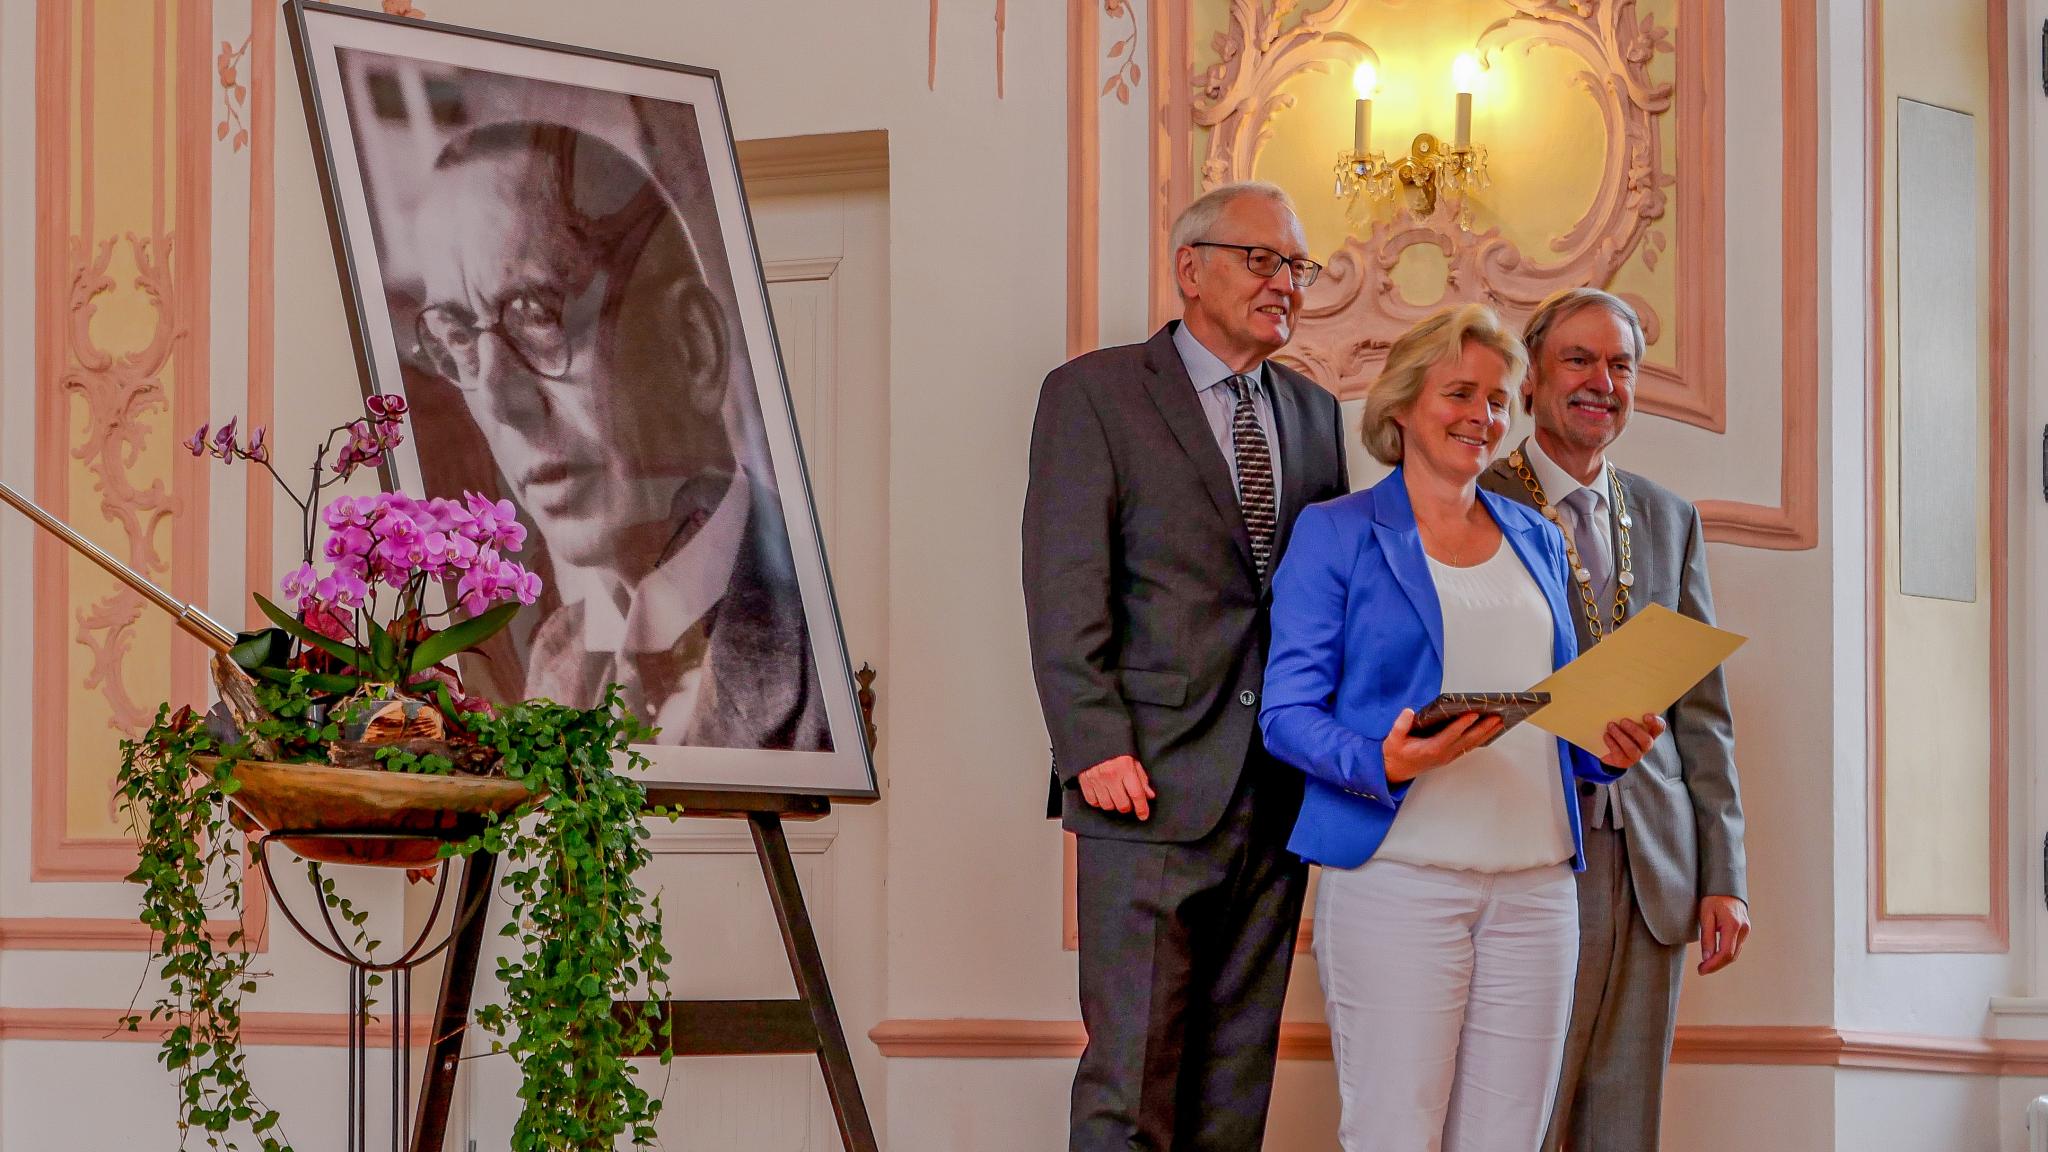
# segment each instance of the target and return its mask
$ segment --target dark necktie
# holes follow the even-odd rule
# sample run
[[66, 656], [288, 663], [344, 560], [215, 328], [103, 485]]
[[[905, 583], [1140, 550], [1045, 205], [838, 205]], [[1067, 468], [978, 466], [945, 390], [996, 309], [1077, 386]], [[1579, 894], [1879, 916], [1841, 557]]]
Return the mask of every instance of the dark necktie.
[[1254, 407], [1253, 396], [1256, 385], [1252, 377], [1240, 374], [1230, 377], [1228, 382], [1236, 398], [1232, 429], [1241, 511], [1247, 529], [1256, 570], [1261, 582], [1267, 577], [1277, 524], [1277, 507], [1269, 446]]

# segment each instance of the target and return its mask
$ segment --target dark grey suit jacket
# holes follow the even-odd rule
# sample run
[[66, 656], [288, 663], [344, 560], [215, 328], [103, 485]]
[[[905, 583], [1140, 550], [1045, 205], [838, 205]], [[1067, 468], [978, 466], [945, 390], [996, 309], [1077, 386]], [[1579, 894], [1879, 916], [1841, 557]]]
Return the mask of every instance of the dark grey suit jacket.
[[[1705, 895], [1725, 895], [1747, 900], [1744, 820], [1733, 754], [1734, 740], [1724, 674], [1718, 668], [1677, 701], [1664, 717], [1670, 731], [1615, 786], [1638, 906], [1653, 936], [1669, 947], [1697, 937], [1698, 900]], [[1702, 522], [1695, 507], [1680, 496], [1636, 474], [1616, 469], [1632, 520], [1631, 551], [1635, 578], [1628, 609], [1631, 616], [1652, 601], [1710, 625], [1714, 620]], [[1533, 507], [1535, 502], [1504, 456], [1479, 478], [1485, 488]], [[1573, 616], [1582, 652], [1592, 644], [1583, 611]]]
[[[1175, 321], [1145, 342], [1086, 354], [1052, 372], [1043, 384], [1033, 431], [1023, 527], [1023, 582], [1035, 678], [1051, 740], [1066, 829], [1085, 835], [1164, 842], [1199, 840], [1217, 824], [1248, 762], [1266, 759], [1255, 725], [1269, 639], [1269, 589], [1260, 585], [1230, 472], [1172, 339]], [[1272, 567], [1276, 568], [1301, 508], [1347, 492], [1342, 425], [1335, 397], [1297, 372], [1267, 363], [1282, 484]], [[1149, 822], [1086, 805], [1075, 782], [1080, 771], [1123, 754], [1137, 757], [1157, 792]], [[1276, 786], [1299, 788], [1298, 773], [1275, 770]]]

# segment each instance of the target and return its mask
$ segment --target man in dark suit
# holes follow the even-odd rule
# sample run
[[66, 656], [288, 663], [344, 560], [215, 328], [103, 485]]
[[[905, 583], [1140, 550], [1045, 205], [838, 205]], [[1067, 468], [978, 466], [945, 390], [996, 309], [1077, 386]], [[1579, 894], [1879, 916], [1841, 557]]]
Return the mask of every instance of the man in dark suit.
[[[1723, 674], [1717, 668], [1665, 714], [1668, 732], [1634, 769], [1613, 785], [1581, 784], [1586, 869], [1579, 879], [1581, 951], [1563, 1068], [1545, 1149], [1578, 1152], [1638, 1152], [1659, 1147], [1661, 1091], [1674, 1033], [1686, 943], [1698, 937], [1703, 975], [1733, 963], [1749, 932], [1742, 810], [1734, 762], [1732, 724]], [[1701, 518], [1692, 503], [1641, 476], [1615, 468], [1604, 455], [1631, 417], [1645, 335], [1629, 304], [1597, 288], [1560, 291], [1537, 308], [1524, 331], [1532, 369], [1523, 402], [1534, 418], [1534, 434], [1479, 479], [1489, 490], [1544, 510], [1571, 542], [1576, 622], [1582, 652], [1650, 602], [1710, 624], [1714, 619]]]
[[1100, 350], [1063, 365], [1044, 381], [1034, 428], [1023, 530], [1023, 579], [1035, 676], [1048, 729], [1065, 827], [1078, 835], [1079, 996], [1089, 1039], [1073, 1084], [1070, 1147], [1075, 1152], [1258, 1149], [1266, 1122], [1283, 1000], [1306, 883], [1306, 866], [1283, 847], [1301, 798], [1301, 776], [1266, 754], [1256, 724], [1268, 644], [1270, 583], [1300, 509], [1347, 492], [1341, 417], [1331, 394], [1267, 358], [1288, 343], [1305, 288], [1319, 272], [1287, 195], [1269, 184], [1220, 187], [1189, 206], [1173, 228], [1174, 270], [1184, 314], [1143, 344]]

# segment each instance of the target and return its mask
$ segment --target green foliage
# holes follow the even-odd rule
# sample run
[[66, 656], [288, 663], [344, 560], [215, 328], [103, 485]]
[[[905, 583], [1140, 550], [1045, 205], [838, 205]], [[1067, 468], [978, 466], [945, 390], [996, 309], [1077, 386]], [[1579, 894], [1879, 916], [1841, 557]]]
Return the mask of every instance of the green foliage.
[[444, 628], [422, 640], [412, 653], [404, 669], [407, 675], [416, 675], [434, 667], [458, 653], [477, 647], [508, 625], [522, 607], [518, 602], [502, 604]]
[[[642, 1088], [625, 1053], [646, 1048], [668, 1029], [658, 1009], [636, 1017], [613, 1013], [613, 999], [666, 1000], [669, 954], [660, 941], [659, 900], [639, 888], [634, 873], [649, 861], [641, 786], [613, 766], [641, 760], [628, 746], [652, 734], [622, 709], [615, 688], [592, 710], [578, 710], [539, 700], [496, 713], [450, 716], [499, 752], [506, 776], [524, 781], [538, 798], [465, 842], [443, 846], [444, 859], [488, 850], [507, 860], [506, 886], [516, 905], [504, 934], [520, 941], [521, 953], [499, 963], [507, 1000], [478, 1010], [477, 1020], [521, 1066], [523, 1106], [513, 1137], [515, 1152], [598, 1152], [626, 1135], [635, 1146], [651, 1146], [661, 1101]], [[164, 989], [147, 1011], [125, 1018], [130, 1031], [149, 1021], [167, 1029], [158, 1057], [177, 1081], [182, 1147], [198, 1132], [208, 1149], [238, 1149], [233, 1133], [246, 1130], [264, 1152], [291, 1152], [276, 1114], [253, 1093], [239, 1040], [242, 996], [255, 990], [258, 976], [242, 930], [213, 934], [207, 923], [243, 913], [238, 841], [228, 820], [226, 800], [238, 787], [233, 765], [250, 754], [246, 743], [223, 747], [191, 710], [163, 708], [143, 738], [123, 743], [118, 795], [138, 838], [140, 862], [128, 879], [144, 887], [141, 920], [160, 937], [154, 957]], [[324, 744], [340, 737], [339, 724], [311, 719], [320, 691], [315, 675], [301, 671], [258, 682], [258, 699], [276, 719], [258, 726], [285, 761], [324, 762]], [[387, 770], [444, 773], [453, 767], [443, 758], [390, 749], [378, 756]], [[366, 943], [366, 917], [327, 883], [318, 893]]]
[[[182, 1149], [196, 1131], [210, 1148], [236, 1148], [226, 1133], [245, 1125], [265, 1152], [283, 1152], [289, 1147], [278, 1128], [279, 1116], [256, 1097], [249, 1083], [239, 1039], [241, 996], [254, 989], [256, 976], [240, 920], [242, 889], [224, 798], [235, 789], [231, 759], [220, 759], [209, 772], [195, 763], [195, 757], [219, 755], [224, 751], [187, 708], [174, 713], [165, 705], [143, 739], [122, 743], [123, 764], [118, 783], [120, 800], [137, 833], [140, 861], [127, 879], [144, 887], [141, 919], [157, 936], [163, 991], [144, 1016], [133, 1011], [123, 1019], [129, 1031], [137, 1031], [145, 1018], [166, 1028], [158, 1060], [176, 1076]], [[237, 927], [218, 938], [208, 928], [209, 913], [221, 907], [236, 915]]]
[[514, 1152], [557, 1152], [612, 1148], [615, 1136], [627, 1135], [636, 1146], [652, 1145], [661, 1101], [640, 1087], [626, 1053], [643, 1049], [669, 1029], [660, 1009], [624, 1018], [612, 1012], [612, 1000], [644, 994], [653, 1005], [668, 998], [666, 971], [671, 958], [660, 939], [659, 900], [640, 889], [634, 874], [650, 860], [642, 814], [645, 790], [633, 779], [612, 769], [614, 759], [645, 767], [628, 745], [650, 739], [653, 733], [622, 710], [615, 685], [594, 710], [576, 710], [543, 699], [517, 704], [494, 716], [469, 717], [469, 728], [483, 742], [497, 747], [507, 776], [544, 795], [525, 831], [501, 824], [448, 852], [457, 855], [480, 848], [502, 855], [516, 906], [503, 934], [520, 942], [520, 953], [498, 965], [507, 1003], [479, 1008], [477, 1022], [494, 1036], [493, 1048], [511, 1053], [524, 1073], [520, 1094], [524, 1104], [510, 1144]]
[[259, 608], [274, 625], [294, 638], [333, 657], [346, 666], [363, 670], [370, 678], [390, 681], [398, 679], [395, 675], [377, 676], [369, 654], [360, 649], [316, 632], [261, 594], [256, 592], [253, 597]]

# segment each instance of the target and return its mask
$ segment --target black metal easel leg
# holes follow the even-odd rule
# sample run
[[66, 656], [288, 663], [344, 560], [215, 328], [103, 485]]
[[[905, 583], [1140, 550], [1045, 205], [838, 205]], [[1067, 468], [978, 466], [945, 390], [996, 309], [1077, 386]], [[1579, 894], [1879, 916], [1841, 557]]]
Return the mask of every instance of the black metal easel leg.
[[456, 933], [446, 955], [411, 1146], [413, 1152], [442, 1152], [487, 919], [481, 912], [495, 885], [495, 855], [479, 851], [466, 858], [457, 909]]
[[831, 993], [819, 947], [798, 882], [779, 815], [770, 811], [748, 813], [749, 825], [786, 946], [800, 999], [807, 1005], [817, 1034], [819, 1062], [846, 1152], [880, 1152], [858, 1084], [850, 1052]]

